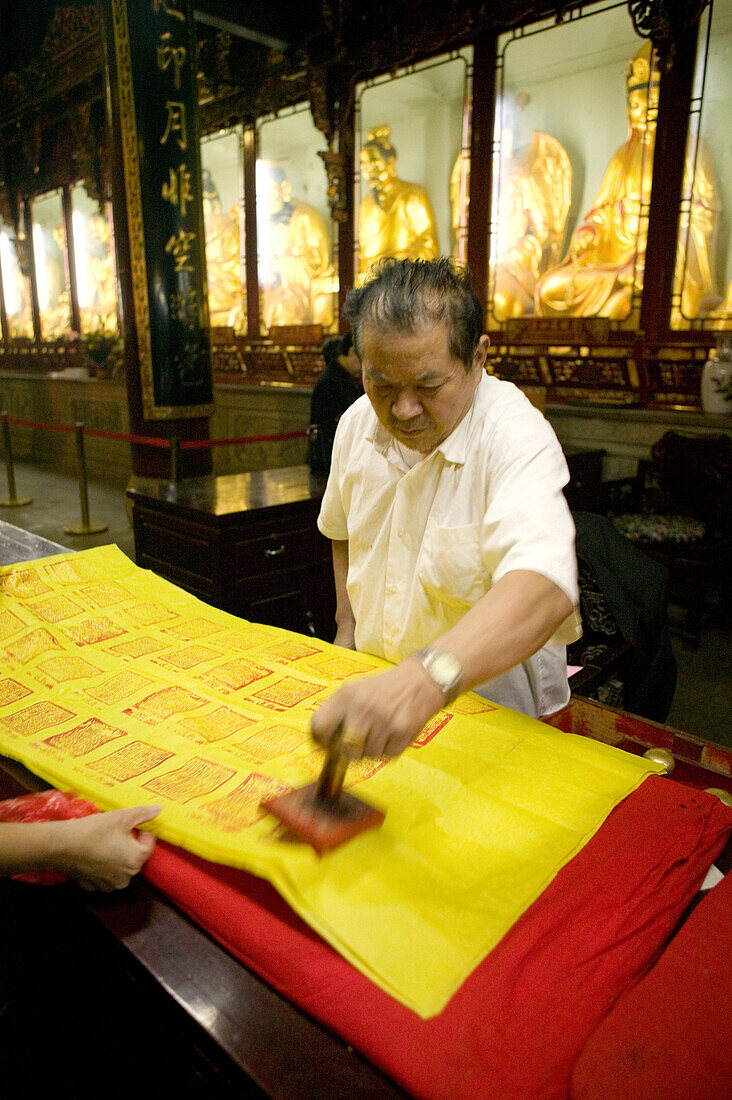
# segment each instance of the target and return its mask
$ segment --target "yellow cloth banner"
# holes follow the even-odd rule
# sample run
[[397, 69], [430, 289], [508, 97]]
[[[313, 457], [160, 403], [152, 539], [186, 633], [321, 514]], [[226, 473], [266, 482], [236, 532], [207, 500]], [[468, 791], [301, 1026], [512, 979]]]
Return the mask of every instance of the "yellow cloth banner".
[[260, 811], [261, 798], [316, 779], [324, 756], [309, 738], [310, 715], [344, 679], [385, 668], [385, 662], [291, 632], [246, 622], [213, 608], [132, 563], [113, 545], [0, 569], [0, 643], [4, 666], [0, 684], [0, 749], [61, 789], [71, 789], [105, 809], [160, 802], [164, 809], [150, 827], [154, 833], [207, 859], [243, 868], [269, 880], [295, 910], [338, 951], [379, 986], [425, 1018], [438, 1013], [465, 978], [601, 824], [611, 809], [660, 766], [590, 739], [565, 733], [466, 693], [427, 725], [415, 744], [395, 762], [364, 761], [350, 767], [345, 784], [388, 813], [383, 825], [320, 857], [307, 845], [286, 839], [274, 818]]

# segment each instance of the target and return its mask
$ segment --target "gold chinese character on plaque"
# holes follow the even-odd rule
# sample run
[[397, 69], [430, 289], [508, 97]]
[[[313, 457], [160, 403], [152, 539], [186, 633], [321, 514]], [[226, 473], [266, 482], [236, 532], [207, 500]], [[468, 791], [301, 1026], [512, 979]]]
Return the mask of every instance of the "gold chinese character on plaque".
[[196, 324], [198, 315], [198, 296], [195, 288], [189, 288], [186, 293], [174, 292], [170, 294], [169, 301], [170, 312], [172, 318], [183, 323]]
[[173, 135], [181, 150], [185, 151], [187, 148], [187, 138], [185, 104], [181, 102], [170, 101], [166, 101], [167, 120], [164, 134], [160, 140], [160, 144], [166, 144], [170, 136]]
[[172, 32], [165, 32], [161, 36], [156, 52], [158, 69], [165, 72], [171, 65], [173, 66], [174, 86], [178, 90], [181, 85], [180, 73], [186, 58], [187, 52], [185, 46], [175, 46], [171, 44]]
[[161, 197], [173, 205], [179, 207], [181, 214], [185, 217], [187, 204], [193, 201], [193, 194], [191, 190], [191, 173], [185, 164], [181, 164], [178, 169], [169, 168], [169, 181], [162, 184]]
[[192, 243], [195, 238], [195, 233], [179, 229], [178, 233], [171, 236], [168, 241], [165, 247], [165, 251], [173, 256], [175, 263], [175, 272], [190, 271], [195, 270], [191, 262], [190, 251]]
[[183, 22], [185, 21], [184, 13], [177, 9], [175, 3], [170, 0], [152, 0], [152, 9], [153, 13], [157, 14], [161, 12], [164, 14], [169, 15]]

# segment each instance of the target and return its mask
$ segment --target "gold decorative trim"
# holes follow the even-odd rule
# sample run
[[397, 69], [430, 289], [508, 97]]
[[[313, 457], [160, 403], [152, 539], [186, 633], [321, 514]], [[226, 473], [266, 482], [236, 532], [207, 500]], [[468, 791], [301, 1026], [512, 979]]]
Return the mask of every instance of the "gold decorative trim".
[[144, 419], [167, 420], [210, 416], [214, 408], [213, 404], [193, 406], [159, 406], [155, 404], [148, 289], [137, 129], [131, 62], [131, 47], [125, 0], [112, 0], [112, 9], [120, 122], [125, 183], [131, 269]]

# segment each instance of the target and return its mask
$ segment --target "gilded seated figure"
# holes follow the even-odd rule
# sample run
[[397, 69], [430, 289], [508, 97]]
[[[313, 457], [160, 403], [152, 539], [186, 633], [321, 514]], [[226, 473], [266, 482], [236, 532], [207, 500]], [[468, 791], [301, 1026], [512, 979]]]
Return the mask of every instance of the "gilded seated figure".
[[684, 203], [680, 220], [675, 271], [674, 296], [680, 295], [680, 309], [674, 306], [671, 320], [672, 328], [687, 328], [691, 320], [706, 312], [710, 299], [718, 300], [715, 290], [716, 238], [721, 208], [716, 187], [715, 176], [708, 150], [704, 142], [699, 139], [695, 162], [690, 156], [686, 159], [683, 192], [684, 196], [692, 194], [689, 210]]
[[[536, 286], [536, 313], [543, 316], [602, 316], [622, 321], [631, 319], [634, 285], [640, 292], [643, 284], [647, 233], [641, 220], [641, 206], [649, 203], [658, 99], [659, 73], [651, 69], [651, 43], [646, 43], [634, 57], [626, 72], [627, 105], [629, 125], [628, 139], [614, 154], [593, 205], [573, 235], [568, 255], [562, 263], [542, 276]], [[684, 310], [687, 316], [696, 316], [701, 298], [712, 290], [710, 255], [713, 231], [714, 188], [707, 157], [698, 158], [691, 217], [692, 225], [687, 262], [691, 277], [686, 280]]]
[[[510, 149], [503, 155], [498, 202], [497, 262], [492, 267], [493, 313], [498, 321], [533, 313], [535, 287], [540, 275], [558, 261], [571, 199], [572, 168], [566, 150], [554, 137], [541, 131], [534, 130], [529, 148], [523, 156], [513, 157]], [[457, 231], [459, 224], [459, 203], [462, 160], [464, 173], [469, 172], [469, 160], [461, 154], [453, 167], [450, 183], [453, 229]], [[511, 136], [504, 134], [506, 142]]]
[[94, 242], [88, 258], [90, 279], [91, 301], [81, 309], [82, 332], [95, 331], [101, 329], [113, 333], [117, 331], [118, 324], [116, 279], [111, 241], [111, 228], [108, 219], [100, 214], [93, 214], [89, 220], [89, 233]]
[[461, 231], [465, 235], [465, 223], [469, 198], [470, 154], [465, 150], [461, 150], [454, 163], [450, 174], [449, 191], [451, 213], [452, 245], [452, 257], [456, 260], [460, 259], [460, 239]]
[[291, 185], [283, 169], [277, 166], [264, 164], [263, 187], [258, 183], [258, 198], [263, 205], [258, 222], [260, 261], [260, 284], [263, 322], [265, 327], [298, 324], [321, 324], [327, 328], [333, 323], [333, 292], [336, 286], [334, 270], [330, 262], [330, 253], [325, 220], [315, 208], [293, 197]]
[[359, 218], [360, 259], [359, 270], [361, 280], [376, 261], [387, 256], [402, 259], [433, 259], [439, 255], [437, 232], [433, 213], [426, 190], [419, 185], [399, 179], [396, 172], [396, 151], [391, 141], [389, 126], [380, 126], [370, 130], [360, 155], [361, 170], [368, 182], [369, 190], [360, 203]]
[[202, 191], [204, 222], [206, 265], [208, 290], [209, 320], [212, 327], [232, 327], [239, 330], [244, 329], [245, 309], [245, 282], [242, 267], [238, 208], [235, 204], [227, 213], [223, 212], [219, 191], [208, 169], [204, 169], [202, 175], [203, 187]]
[[493, 299], [493, 313], [498, 320], [505, 320], [533, 312], [535, 287], [541, 275], [559, 260], [571, 198], [572, 168], [565, 148], [551, 135], [534, 130], [529, 150], [521, 158], [510, 158], [499, 196], [498, 246]]

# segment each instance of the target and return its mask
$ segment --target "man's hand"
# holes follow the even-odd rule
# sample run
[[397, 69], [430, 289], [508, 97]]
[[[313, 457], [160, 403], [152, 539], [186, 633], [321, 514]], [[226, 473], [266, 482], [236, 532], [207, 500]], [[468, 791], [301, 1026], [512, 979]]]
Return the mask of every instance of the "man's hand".
[[109, 892], [126, 887], [134, 875], [138, 873], [151, 854], [155, 844], [155, 837], [146, 832], [132, 832], [136, 827], [153, 819], [160, 811], [160, 806], [143, 806], [112, 811], [57, 823], [56, 841], [58, 856], [54, 861], [54, 869], [61, 871], [77, 881], [83, 889]]
[[412, 743], [427, 722], [444, 704], [443, 694], [431, 681], [417, 660], [408, 659], [401, 664], [385, 672], [342, 685], [311, 718], [311, 731], [315, 740], [326, 748], [338, 727], [343, 722], [343, 750], [352, 759], [363, 757], [395, 757]]

